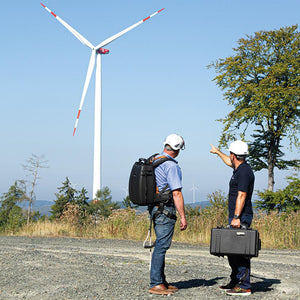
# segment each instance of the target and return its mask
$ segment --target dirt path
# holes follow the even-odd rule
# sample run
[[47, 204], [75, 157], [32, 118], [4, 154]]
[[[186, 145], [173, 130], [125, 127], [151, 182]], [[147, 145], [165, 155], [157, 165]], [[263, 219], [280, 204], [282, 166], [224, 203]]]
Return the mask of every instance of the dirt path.
[[[0, 286], [0, 299], [123, 299], [158, 299], [162, 297], [148, 294], [149, 272], [149, 250], [142, 249], [142, 242], [111, 240], [93, 240], [58, 238], [0, 237], [0, 261], [1, 265]], [[174, 243], [167, 254], [166, 273], [169, 281], [178, 286], [180, 290], [170, 298], [179, 299], [230, 299], [230, 297], [219, 291], [217, 286], [227, 282], [230, 270], [226, 258], [220, 258], [210, 255], [208, 247], [179, 244]], [[253, 294], [246, 299], [300, 299], [299, 287], [300, 277], [300, 251], [276, 250], [262, 250], [258, 258], [252, 259], [252, 282]]]

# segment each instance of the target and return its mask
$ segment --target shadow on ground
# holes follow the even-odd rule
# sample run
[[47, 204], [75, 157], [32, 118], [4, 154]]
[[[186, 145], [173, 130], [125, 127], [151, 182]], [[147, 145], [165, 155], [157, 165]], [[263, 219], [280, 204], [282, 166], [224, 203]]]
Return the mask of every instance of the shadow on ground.
[[218, 280], [225, 278], [223, 277], [217, 277], [209, 280], [201, 279], [192, 279], [185, 281], [174, 282], [173, 284], [179, 288], [180, 289], [186, 289], [198, 287], [203, 286], [212, 286], [217, 284], [218, 282]]
[[256, 279], [256, 282], [253, 282], [252, 285], [252, 289], [253, 293], [258, 292], [268, 292], [273, 290], [273, 287], [271, 287], [275, 284], [279, 284], [282, 282], [278, 279], [271, 279], [255, 276], [252, 275], [251, 277]]
[[[194, 288], [202, 286], [212, 286], [217, 285], [219, 280], [223, 279], [225, 277], [217, 277], [209, 280], [201, 279], [192, 279], [185, 281], [174, 282], [172, 283], [180, 289], [185, 289]], [[282, 282], [278, 279], [270, 279], [261, 277], [253, 276], [253, 275], [250, 277], [257, 279], [252, 284], [252, 291], [253, 293], [260, 292], [268, 292], [273, 290], [272, 286], [275, 284], [279, 284]]]

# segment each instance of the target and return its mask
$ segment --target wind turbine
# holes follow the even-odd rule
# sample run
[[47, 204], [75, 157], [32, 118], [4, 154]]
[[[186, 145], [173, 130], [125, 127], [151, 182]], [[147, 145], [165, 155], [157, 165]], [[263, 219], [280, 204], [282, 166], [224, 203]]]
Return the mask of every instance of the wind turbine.
[[164, 10], [164, 8], [158, 11], [134, 24], [130, 26], [118, 33], [106, 39], [102, 42], [96, 46], [94, 46], [85, 38], [78, 32], [48, 8], [42, 3], [40, 4], [51, 14], [67, 29], [83, 44], [90, 48], [92, 51], [89, 63], [86, 77], [82, 94], [78, 112], [74, 128], [73, 135], [74, 137], [78, 122], [86, 94], [92, 74], [94, 69], [95, 61], [96, 61], [95, 93], [95, 101], [94, 124], [94, 162], [93, 185], [93, 200], [95, 197], [97, 192], [101, 187], [101, 180], [100, 176], [101, 168], [101, 99], [101, 55], [109, 53], [109, 50], [102, 48], [141, 24], [146, 21], [160, 12]]
[[193, 191], [193, 205], [195, 202], [195, 191], [199, 189], [193, 184], [193, 186], [191, 190]]

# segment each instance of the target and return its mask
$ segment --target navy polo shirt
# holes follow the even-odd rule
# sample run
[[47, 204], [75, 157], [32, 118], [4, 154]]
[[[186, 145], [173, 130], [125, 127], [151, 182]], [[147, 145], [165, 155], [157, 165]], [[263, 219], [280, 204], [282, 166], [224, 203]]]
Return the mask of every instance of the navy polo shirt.
[[229, 218], [233, 218], [235, 210], [237, 196], [239, 191], [247, 193], [243, 210], [241, 215], [249, 215], [253, 216], [253, 212], [251, 200], [254, 186], [254, 174], [251, 168], [247, 162], [244, 162], [238, 166], [238, 168], [233, 171], [233, 174], [229, 183], [229, 200], [228, 204], [229, 208]]

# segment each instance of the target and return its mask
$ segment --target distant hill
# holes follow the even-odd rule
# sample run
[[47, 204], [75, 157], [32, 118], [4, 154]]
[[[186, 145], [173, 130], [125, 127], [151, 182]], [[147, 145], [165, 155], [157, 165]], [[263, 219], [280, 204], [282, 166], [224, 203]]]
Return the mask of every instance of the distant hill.
[[[51, 206], [54, 205], [54, 201], [42, 200], [36, 200], [34, 204], [33, 209], [35, 211], [39, 211], [41, 215], [45, 215], [49, 216], [51, 215], [50, 210], [51, 212]], [[200, 201], [202, 202], [190, 203], [185, 203], [186, 206], [190, 206], [193, 208], [198, 207], [196, 206], [201, 206], [201, 208], [205, 208], [205, 207], [210, 205], [209, 202], [210, 201]], [[146, 211], [147, 211], [147, 206], [141, 206], [137, 208], [138, 211], [142, 213]], [[26, 210], [28, 207], [28, 202], [24, 202], [26, 203], [19, 203], [18, 205], [24, 209]], [[121, 208], [125, 208], [124, 207], [121, 202], [118, 203], [121, 205]]]
[[[34, 204], [33, 209], [35, 211], [39, 211], [41, 215], [45, 215], [49, 216], [51, 215], [50, 210], [51, 212], [51, 207], [54, 203], [54, 201], [44, 200], [36, 200]], [[24, 202], [26, 203], [19, 203], [18, 205], [24, 209], [28, 209], [28, 202]]]
[[200, 201], [202, 202], [190, 203], [185, 203], [186, 207], [188, 205], [192, 207], [193, 208], [198, 207], [196, 206], [201, 206], [201, 208], [205, 208], [206, 206], [210, 206], [210, 205], [209, 201]]

